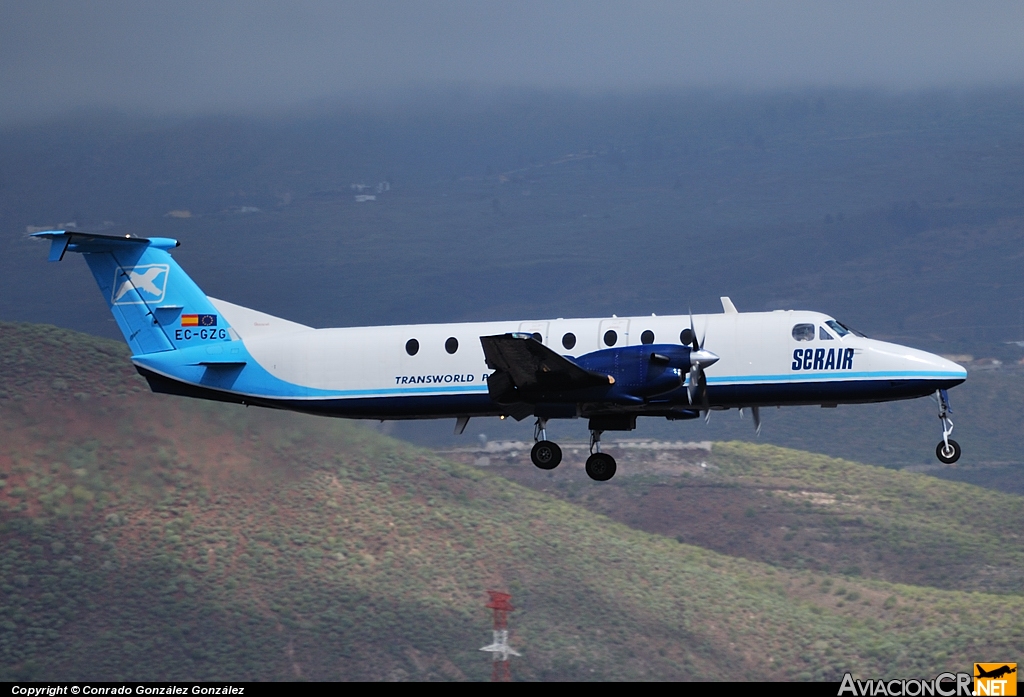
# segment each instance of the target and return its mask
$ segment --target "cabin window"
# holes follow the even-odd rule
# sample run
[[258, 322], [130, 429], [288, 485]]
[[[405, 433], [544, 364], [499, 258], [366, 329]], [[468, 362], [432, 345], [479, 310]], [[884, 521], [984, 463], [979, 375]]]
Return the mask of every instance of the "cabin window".
[[405, 349], [408, 355], [413, 356], [417, 354], [419, 350], [419, 343], [417, 339], [413, 338], [408, 340], [405, 346]]
[[834, 340], [834, 337], [823, 327], [819, 327], [819, 340]]
[[445, 343], [445, 350], [450, 354], [454, 354], [457, 352], [459, 344], [458, 340], [454, 337], [449, 337]]
[[603, 339], [606, 346], [614, 346], [617, 341], [617, 332], [613, 330], [609, 330], [605, 332]]
[[650, 330], [645, 330], [641, 335], [641, 340], [642, 344], [653, 344], [655, 340], [655, 334]]
[[680, 342], [685, 345], [692, 345], [694, 335], [692, 329], [686, 328], [681, 331], [680, 336]]
[[793, 338], [798, 341], [812, 341], [815, 337], [815, 325], [811, 324], [798, 324], [793, 327], [792, 334]]
[[568, 350], [573, 349], [576, 344], [576, 336], [570, 332], [563, 335], [562, 340], [562, 344], [564, 348]]

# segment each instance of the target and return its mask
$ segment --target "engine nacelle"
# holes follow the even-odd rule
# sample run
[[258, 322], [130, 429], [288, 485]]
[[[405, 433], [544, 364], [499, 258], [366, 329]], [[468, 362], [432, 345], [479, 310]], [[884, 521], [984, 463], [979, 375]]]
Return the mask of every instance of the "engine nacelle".
[[606, 349], [583, 355], [574, 359], [577, 364], [589, 370], [611, 375], [616, 381], [609, 391], [609, 397], [635, 402], [667, 393], [679, 388], [683, 383], [690, 368], [690, 347], [670, 344], [649, 344], [645, 345]]

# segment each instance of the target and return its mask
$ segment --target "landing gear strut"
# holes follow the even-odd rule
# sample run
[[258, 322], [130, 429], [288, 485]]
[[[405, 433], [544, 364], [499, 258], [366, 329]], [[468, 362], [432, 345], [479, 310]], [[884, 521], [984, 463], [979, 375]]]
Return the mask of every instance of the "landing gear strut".
[[614, 458], [607, 454], [602, 453], [600, 449], [600, 437], [603, 431], [597, 430], [591, 430], [591, 454], [587, 460], [585, 468], [588, 475], [595, 481], [606, 481], [612, 478], [616, 471], [616, 463]]
[[536, 422], [534, 436], [535, 443], [531, 452], [531, 459], [534, 465], [543, 470], [552, 470], [560, 464], [562, 457], [562, 452], [559, 446], [555, 443], [547, 440], [546, 431], [547, 419], [539, 417]]
[[936, 446], [936, 457], [945, 464], [952, 464], [958, 461], [961, 455], [961, 446], [954, 440], [949, 437], [953, 430], [953, 423], [948, 415], [952, 410], [949, 404], [947, 390], [936, 390], [936, 397], [939, 403], [939, 411], [938, 415], [943, 425], [942, 441]]

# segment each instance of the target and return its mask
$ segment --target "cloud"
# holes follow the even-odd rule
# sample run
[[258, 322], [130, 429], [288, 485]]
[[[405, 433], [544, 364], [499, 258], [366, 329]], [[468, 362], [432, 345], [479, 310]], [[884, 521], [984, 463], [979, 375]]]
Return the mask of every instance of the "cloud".
[[8, 0], [0, 10], [0, 118], [39, 117], [74, 108], [107, 108], [167, 113], [276, 107], [373, 90], [393, 91], [453, 84], [599, 90], [693, 87], [765, 88], [814, 86], [911, 88], [1021, 83], [1024, 72], [1024, 3], [778, 1], [774, 2], [680, 2], [676, 0], [562, 2], [526, 0], [514, 3], [481, 0], [340, 2], [192, 1], [144, 3], [115, 0], [84, 3]]

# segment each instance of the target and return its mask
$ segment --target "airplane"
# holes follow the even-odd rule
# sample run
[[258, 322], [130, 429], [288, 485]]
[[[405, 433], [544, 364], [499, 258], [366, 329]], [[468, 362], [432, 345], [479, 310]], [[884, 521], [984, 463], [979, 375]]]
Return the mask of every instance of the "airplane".
[[966, 369], [944, 358], [912, 348], [867, 338], [826, 314], [808, 311], [738, 312], [729, 297], [722, 297], [722, 314], [536, 320], [317, 329], [207, 296], [171, 257], [177, 240], [56, 230], [33, 233], [51, 243], [49, 261], [60, 261], [67, 252], [82, 253], [132, 353], [131, 361], [155, 392], [338, 417], [374, 420], [456, 418], [455, 432], [461, 435], [471, 417], [535, 418], [532, 462], [541, 469], [554, 469], [562, 460], [561, 448], [546, 435], [550, 419], [587, 418], [592, 438], [585, 471], [595, 481], [606, 481], [616, 473], [616, 461], [601, 449], [602, 432], [634, 430], [639, 416], [688, 421], [724, 408], [750, 409], [759, 432], [762, 407], [867, 403], [935, 396], [943, 433], [935, 454], [944, 464], [958, 461], [962, 447], [953, 439], [947, 390], [966, 380]]
[[987, 671], [981, 668], [979, 664], [975, 664], [977, 674], [973, 677], [980, 678], [990, 678], [997, 679], [1016, 672], [1016, 667], [1011, 668], [1010, 666], [1005, 664], [997, 668], [990, 671]]

